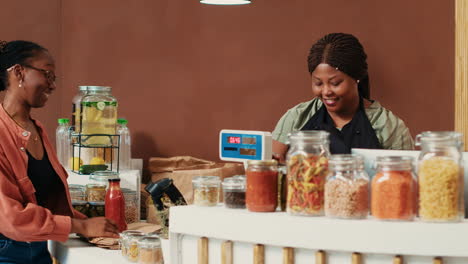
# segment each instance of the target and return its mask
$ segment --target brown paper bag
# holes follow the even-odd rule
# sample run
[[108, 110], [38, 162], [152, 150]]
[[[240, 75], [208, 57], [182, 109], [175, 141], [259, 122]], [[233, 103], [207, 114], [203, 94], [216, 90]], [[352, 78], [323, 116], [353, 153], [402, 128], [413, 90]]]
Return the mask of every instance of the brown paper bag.
[[163, 178], [169, 178], [173, 179], [175, 185], [180, 191], [184, 197], [187, 203], [191, 204], [193, 200], [192, 179], [197, 176], [219, 176], [222, 182], [224, 178], [245, 173], [243, 164], [239, 163], [216, 163], [216, 162], [199, 159], [187, 156], [181, 156], [183, 157], [159, 158], [150, 158], [149, 164], [149, 168], [152, 175], [151, 179], [153, 182]]
[[[224, 178], [236, 175], [240, 175], [245, 173], [243, 164], [239, 163], [218, 163], [211, 161], [196, 158], [188, 156], [178, 156], [180, 157], [163, 158], [155, 157], [149, 159], [149, 169], [152, 175], [151, 179], [153, 182], [163, 178], [169, 178], [173, 179], [175, 185], [181, 192], [188, 204], [193, 203], [193, 198], [192, 179], [197, 176], [219, 176], [222, 182]], [[147, 222], [154, 222], [155, 218], [155, 207], [147, 201], [148, 206], [147, 211]], [[222, 200], [222, 195], [220, 199]]]

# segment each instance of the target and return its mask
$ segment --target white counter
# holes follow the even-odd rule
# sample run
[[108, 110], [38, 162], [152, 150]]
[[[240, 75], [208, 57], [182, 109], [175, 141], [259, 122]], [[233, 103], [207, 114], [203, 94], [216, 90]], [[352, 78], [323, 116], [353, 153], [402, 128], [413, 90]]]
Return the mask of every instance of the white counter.
[[[79, 239], [75, 235], [71, 235], [69, 240], [64, 243], [53, 241], [49, 241], [48, 245], [50, 253], [62, 264], [80, 264], [87, 263], [91, 264], [95, 263], [104, 264], [119, 264], [130, 263], [121, 254], [121, 250], [111, 250], [99, 248]], [[169, 264], [169, 240], [161, 240], [163, 252], [165, 260], [165, 264]]]
[[407, 263], [431, 263], [433, 257], [444, 256], [444, 263], [468, 263], [468, 222], [449, 223], [397, 222], [370, 220], [348, 220], [332, 219], [324, 217], [307, 217], [291, 216], [283, 212], [269, 213], [253, 213], [246, 210], [226, 209], [221, 206], [213, 207], [179, 206], [170, 208], [170, 230], [171, 258], [173, 264], [193, 263], [197, 256], [197, 242], [199, 237], [209, 237], [209, 263], [220, 263], [220, 248], [223, 241], [230, 240], [234, 242], [234, 263], [252, 263], [252, 246], [256, 244], [265, 245], [265, 256], [267, 264], [282, 263], [281, 253], [283, 247], [291, 247], [296, 249], [295, 264], [312, 263], [314, 251], [325, 250], [328, 254], [329, 263], [349, 263], [351, 252], [361, 252], [366, 264], [375, 263], [391, 263], [392, 258], [396, 255], [403, 255]]

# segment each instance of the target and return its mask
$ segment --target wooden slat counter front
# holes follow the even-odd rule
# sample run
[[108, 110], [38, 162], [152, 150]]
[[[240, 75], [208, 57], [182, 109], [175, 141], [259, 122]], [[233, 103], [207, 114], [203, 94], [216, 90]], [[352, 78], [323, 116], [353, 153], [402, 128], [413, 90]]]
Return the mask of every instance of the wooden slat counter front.
[[[326, 254], [326, 263], [351, 263], [352, 259], [361, 259], [363, 263], [370, 264], [391, 263], [397, 255], [401, 255], [406, 264], [432, 263], [435, 258], [441, 256], [444, 264], [468, 263], [468, 222], [454, 223], [394, 222], [368, 219], [364, 220], [344, 220], [321, 217], [307, 217], [291, 216], [283, 212], [269, 213], [255, 213], [237, 209], [226, 209], [220, 205], [216, 207], [181, 206], [170, 208], [170, 247], [172, 264], [197, 264], [198, 254], [197, 244], [200, 238], [205, 236], [208, 240], [208, 263], [221, 263], [221, 248], [225, 241], [233, 241], [233, 263], [245, 264], [254, 263], [254, 248], [258, 245], [264, 245], [264, 264], [284, 263], [283, 248], [294, 248], [284, 252], [294, 252], [294, 256], [288, 256], [295, 264], [314, 263], [316, 251], [323, 250]], [[353, 252], [361, 254], [352, 256]]]

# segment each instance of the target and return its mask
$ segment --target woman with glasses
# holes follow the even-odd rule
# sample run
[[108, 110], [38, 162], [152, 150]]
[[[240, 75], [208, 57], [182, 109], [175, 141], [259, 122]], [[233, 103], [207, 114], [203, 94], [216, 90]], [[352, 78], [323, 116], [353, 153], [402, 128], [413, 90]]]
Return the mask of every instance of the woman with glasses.
[[12, 41], [10, 42], [0, 42], [0, 91], [4, 91], [4, 99], [0, 106], [0, 263], [11, 263], [38, 264], [53, 263], [47, 248], [47, 240], [66, 241], [70, 233], [78, 233], [88, 237], [118, 237], [118, 229], [114, 222], [103, 217], [88, 218], [72, 208], [67, 183], [67, 173], [61, 165], [41, 123], [31, 117], [31, 109], [45, 107], [49, 97], [56, 89], [55, 63], [48, 50], [35, 43], [24, 41]]
[[370, 87], [368, 70], [367, 57], [363, 47], [357, 38], [350, 34], [340, 33], [332, 33], [326, 35], [317, 41], [311, 48], [307, 59], [312, 91], [313, 99], [297, 105], [286, 112], [277, 124], [273, 134], [273, 149], [275, 158], [283, 161], [288, 148], [287, 143], [288, 134], [295, 131], [308, 130], [324, 130], [330, 132], [330, 150], [332, 154], [345, 153], [350, 153], [352, 148], [389, 149], [413, 149], [413, 141], [410, 133], [404, 122], [390, 111], [381, 106], [379, 102], [370, 99]]

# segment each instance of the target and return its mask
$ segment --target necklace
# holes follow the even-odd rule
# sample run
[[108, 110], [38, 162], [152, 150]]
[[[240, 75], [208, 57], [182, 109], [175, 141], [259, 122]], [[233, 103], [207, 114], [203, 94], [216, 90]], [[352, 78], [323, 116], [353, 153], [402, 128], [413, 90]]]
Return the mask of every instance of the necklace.
[[[31, 119], [28, 119], [32, 122], [28, 122], [24, 125], [21, 124], [21, 122], [16, 120], [5, 110], [5, 111], [12, 120], [19, 126], [25, 130], [29, 131], [34, 142], [37, 142], [39, 140], [39, 136], [36, 129], [35, 128], [30, 130], [28, 128], [29, 124], [33, 123]], [[34, 134], [33, 136], [33, 131], [35, 132]], [[2, 106], [3, 108], [3, 104], [2, 102]], [[34, 127], [34, 124], [33, 125]]]

